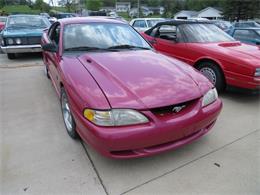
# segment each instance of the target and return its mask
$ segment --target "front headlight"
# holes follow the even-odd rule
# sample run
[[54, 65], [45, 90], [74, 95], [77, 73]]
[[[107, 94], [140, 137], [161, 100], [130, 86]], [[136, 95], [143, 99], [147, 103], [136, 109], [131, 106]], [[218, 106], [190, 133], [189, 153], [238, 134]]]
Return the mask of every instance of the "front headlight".
[[5, 44], [4, 40], [5, 39], [1, 38], [1, 46], [4, 46]]
[[256, 70], [254, 76], [260, 76], [260, 68], [256, 68]]
[[9, 45], [13, 45], [14, 44], [14, 40], [12, 38], [8, 38], [7, 41], [7, 42]]
[[202, 105], [204, 107], [212, 103], [217, 100], [218, 96], [218, 94], [216, 88], [212, 88], [214, 89], [211, 89], [203, 96]]
[[20, 45], [22, 42], [20, 38], [16, 38], [15, 40], [16, 44]]
[[88, 120], [97, 125], [102, 126], [121, 126], [139, 124], [147, 123], [149, 121], [148, 120], [144, 115], [137, 111], [129, 109], [114, 109], [106, 111], [101, 111], [90, 109], [85, 109], [84, 112], [84, 117]]

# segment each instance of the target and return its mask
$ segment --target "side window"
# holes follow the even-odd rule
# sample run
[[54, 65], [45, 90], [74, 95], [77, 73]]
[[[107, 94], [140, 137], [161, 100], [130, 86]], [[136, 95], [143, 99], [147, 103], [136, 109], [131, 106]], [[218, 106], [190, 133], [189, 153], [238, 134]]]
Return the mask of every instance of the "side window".
[[49, 34], [49, 40], [50, 38], [51, 42], [55, 43], [57, 45], [59, 44], [60, 32], [60, 24], [58, 24], [54, 26], [50, 29], [48, 36]]
[[178, 26], [177, 28], [176, 33], [176, 38], [178, 42], [184, 42], [184, 40], [180, 30]]
[[158, 38], [174, 41], [176, 41], [177, 35], [177, 27], [173, 25], [163, 25], [159, 28], [158, 32], [159, 31], [157, 35], [157, 37], [160, 37]]
[[237, 39], [245, 39], [252, 38], [256, 38], [256, 36], [255, 32], [254, 32], [251, 30], [235, 30], [234, 34], [234, 38]]
[[144, 20], [136, 20], [133, 25], [134, 27], [145, 28], [146, 28], [146, 24]]

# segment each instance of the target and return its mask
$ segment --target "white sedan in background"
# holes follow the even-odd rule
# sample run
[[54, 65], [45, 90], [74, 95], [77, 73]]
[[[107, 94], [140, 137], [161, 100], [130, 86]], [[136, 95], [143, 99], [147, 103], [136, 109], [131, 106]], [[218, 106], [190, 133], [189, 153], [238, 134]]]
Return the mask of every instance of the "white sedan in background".
[[149, 29], [155, 25], [159, 22], [161, 22], [165, 20], [164, 18], [136, 18], [130, 21], [130, 25], [134, 27], [137, 31], [142, 32], [143, 32]]

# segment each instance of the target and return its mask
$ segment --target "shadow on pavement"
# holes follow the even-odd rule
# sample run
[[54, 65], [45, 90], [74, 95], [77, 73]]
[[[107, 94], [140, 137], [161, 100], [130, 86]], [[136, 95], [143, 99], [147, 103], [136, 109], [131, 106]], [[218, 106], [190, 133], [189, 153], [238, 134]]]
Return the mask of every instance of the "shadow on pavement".
[[252, 102], [252, 101], [256, 102], [260, 100], [260, 94], [254, 94], [247, 92], [234, 91], [226, 90], [228, 91], [223, 92], [220, 94], [219, 95], [220, 98], [224, 98], [230, 100], [240, 103], [246, 102], [245, 103], [247, 102], [244, 101], [248, 101]]

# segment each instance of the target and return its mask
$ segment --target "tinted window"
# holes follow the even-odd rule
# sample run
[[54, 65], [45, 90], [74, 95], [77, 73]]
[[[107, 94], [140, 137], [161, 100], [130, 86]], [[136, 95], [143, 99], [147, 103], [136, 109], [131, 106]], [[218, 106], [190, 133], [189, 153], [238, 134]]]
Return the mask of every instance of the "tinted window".
[[196, 42], [200, 43], [209, 42], [221, 42], [234, 41], [234, 39], [219, 28], [213, 24], [183, 24], [185, 25], [181, 25], [181, 27], [184, 33], [186, 38], [187, 38], [188, 42]]
[[134, 27], [145, 28], [146, 26], [146, 24], [144, 20], [139, 20], [135, 21], [133, 25]]
[[69, 48], [82, 47], [88, 47], [103, 48], [103, 49], [119, 45], [129, 45], [141, 47], [145, 47], [150, 48], [150, 46], [133, 28], [128, 25], [124, 24], [106, 23], [92, 23], [88, 24], [74, 24], [66, 25], [64, 31], [64, 50]]

